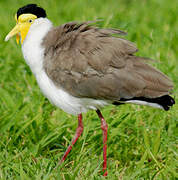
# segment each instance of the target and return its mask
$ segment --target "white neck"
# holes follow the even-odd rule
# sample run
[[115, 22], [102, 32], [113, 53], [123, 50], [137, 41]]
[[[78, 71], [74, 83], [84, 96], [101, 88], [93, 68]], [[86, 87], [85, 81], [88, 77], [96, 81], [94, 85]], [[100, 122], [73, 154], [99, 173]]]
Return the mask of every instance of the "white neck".
[[53, 26], [51, 22], [51, 21], [46, 18], [39, 18], [35, 20], [35, 21], [31, 26], [25, 39], [22, 45], [22, 51], [26, 62], [30, 67], [33, 73], [36, 75], [41, 72], [41, 71], [43, 67], [43, 59], [44, 49], [41, 45], [43, 39], [47, 33]]

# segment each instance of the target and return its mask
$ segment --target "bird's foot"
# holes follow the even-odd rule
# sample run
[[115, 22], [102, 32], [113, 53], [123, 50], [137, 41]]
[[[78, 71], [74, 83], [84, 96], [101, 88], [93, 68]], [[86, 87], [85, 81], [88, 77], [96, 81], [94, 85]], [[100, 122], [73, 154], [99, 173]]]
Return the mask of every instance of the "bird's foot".
[[103, 175], [103, 176], [107, 176], [108, 174], [106, 170]]

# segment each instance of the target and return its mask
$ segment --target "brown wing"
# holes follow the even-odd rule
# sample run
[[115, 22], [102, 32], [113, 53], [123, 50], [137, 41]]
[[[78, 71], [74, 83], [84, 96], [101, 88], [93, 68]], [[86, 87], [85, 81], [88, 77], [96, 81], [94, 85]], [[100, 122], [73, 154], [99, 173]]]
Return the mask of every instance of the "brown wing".
[[75, 97], [84, 97], [100, 99], [117, 100], [121, 98], [129, 98], [142, 96], [147, 97], [158, 97], [167, 94], [169, 90], [173, 87], [172, 83], [167, 76], [145, 63], [145, 58], [137, 57], [133, 55], [137, 50], [137, 49], [131, 42], [112, 35], [115, 34], [125, 34], [121, 31], [116, 29], [102, 29], [89, 25], [91, 22], [86, 22], [79, 24], [75, 22], [72, 22], [53, 29], [48, 33], [43, 42], [43, 45], [45, 49], [44, 64], [44, 68], [47, 74], [58, 87], [62, 88]]

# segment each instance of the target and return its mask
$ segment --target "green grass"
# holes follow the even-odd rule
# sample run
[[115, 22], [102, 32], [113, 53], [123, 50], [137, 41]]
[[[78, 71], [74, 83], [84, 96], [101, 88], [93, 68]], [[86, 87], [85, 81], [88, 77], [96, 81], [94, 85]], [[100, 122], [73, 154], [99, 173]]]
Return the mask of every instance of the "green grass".
[[[0, 1], [0, 179], [16, 179], [25, 180], [32, 179], [43, 180], [64, 179], [68, 180], [73, 179], [105, 179], [102, 176], [102, 132], [100, 128], [100, 122], [95, 112], [91, 111], [84, 115], [84, 132], [82, 136], [75, 145], [67, 159], [63, 165], [56, 167], [59, 161], [70, 142], [77, 126], [77, 117], [69, 115], [50, 104], [41, 93], [34, 77], [23, 59], [20, 46], [16, 45], [15, 38], [6, 43], [4, 40], [5, 36], [15, 24], [14, 15], [17, 9], [28, 2], [25, 0], [18, 1], [10, 0]], [[144, 0], [77, 0], [73, 1], [65, 0], [55, 0], [51, 1], [37, 0], [33, 1], [29, 0], [28, 3], [33, 2], [37, 3], [46, 9], [49, 19], [57, 25], [70, 21], [83, 21], [88, 20], [103, 19], [104, 21], [100, 23], [100, 27], [108, 27], [119, 28], [128, 32], [128, 36], [125, 38], [135, 42], [140, 51], [136, 54], [158, 60], [160, 62], [153, 65], [165, 73], [174, 81], [175, 89], [173, 95], [178, 103], [178, 60], [177, 62], [178, 53], [177, 49], [178, 39], [177, 3], [176, 0], [152, 0], [148, 1]], [[176, 104], [170, 111], [166, 112], [148, 107], [143, 107], [135, 105], [126, 105], [118, 107], [109, 106], [102, 110], [104, 116], [108, 123], [109, 128], [108, 133], [108, 179], [130, 180], [135, 179], [151, 179], [170, 180], [178, 178], [178, 174], [176, 170], [178, 164], [177, 157], [176, 126], [178, 118], [178, 105]]]

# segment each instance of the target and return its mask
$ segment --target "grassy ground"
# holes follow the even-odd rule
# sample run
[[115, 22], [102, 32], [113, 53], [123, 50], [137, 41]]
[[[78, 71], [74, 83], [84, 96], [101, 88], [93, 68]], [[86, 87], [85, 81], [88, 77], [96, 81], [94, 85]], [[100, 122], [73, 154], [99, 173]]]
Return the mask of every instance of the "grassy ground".
[[[4, 41], [4, 37], [15, 24], [13, 17], [17, 9], [26, 4], [26, 0], [17, 1], [11, 0], [0, 1], [0, 179], [22, 179], [26, 180], [31, 179], [96, 179], [103, 179], [101, 170], [102, 168], [102, 132], [100, 128], [100, 122], [95, 112], [91, 111], [84, 115], [84, 133], [75, 146], [64, 164], [55, 169], [59, 160], [70, 142], [74, 134], [77, 123], [76, 117], [67, 114], [53, 106], [42, 95], [30, 70], [25, 63], [22, 56], [20, 47], [15, 42], [15, 38], [6, 44]], [[178, 51], [175, 50], [178, 43], [178, 28], [176, 0], [169, 1], [167, 0], [116, 0], [74, 0], [76, 1], [63, 0], [47, 1], [41, 0], [29, 1], [28, 3], [36, 2], [47, 10], [48, 16], [56, 25], [69, 21], [77, 20], [81, 21], [88, 20], [101, 19], [105, 20], [99, 25], [105, 27], [113, 27], [122, 29], [128, 32], [128, 36], [126, 38], [134, 42], [140, 50], [137, 55], [148, 57], [159, 60], [160, 63], [154, 63], [154, 66], [158, 68], [165, 73], [174, 81], [175, 87], [174, 95], [177, 101], [178, 87]], [[108, 137], [108, 179], [122, 179], [126, 180], [135, 179], [174, 179], [178, 178], [176, 171], [176, 167], [177, 163], [176, 158], [177, 150], [176, 137], [178, 134], [176, 131], [176, 123], [178, 119], [178, 105], [175, 105], [170, 111], [166, 112], [148, 107], [142, 107], [135, 105], [127, 105], [118, 107], [110, 106], [102, 110], [109, 126]]]

